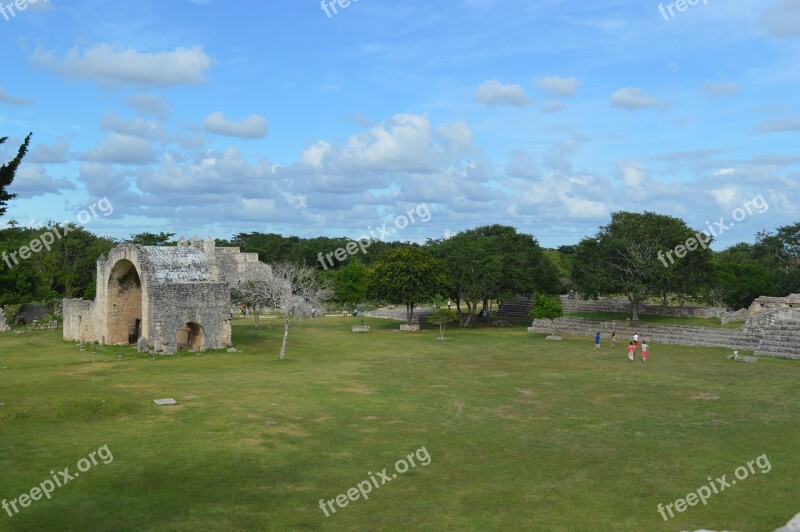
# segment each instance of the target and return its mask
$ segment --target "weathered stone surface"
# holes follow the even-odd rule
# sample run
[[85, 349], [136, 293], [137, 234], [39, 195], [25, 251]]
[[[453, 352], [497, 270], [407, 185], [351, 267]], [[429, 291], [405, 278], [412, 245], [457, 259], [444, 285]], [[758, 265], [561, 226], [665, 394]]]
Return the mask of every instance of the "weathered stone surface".
[[733, 361], [749, 363], [755, 363], [759, 361], [756, 357], [743, 356], [736, 354], [732, 354], [727, 357], [728, 360], [733, 360]]
[[420, 326], [417, 322], [416, 324], [401, 324], [400, 327], [400, 331], [409, 332], [415, 332], [420, 331]]
[[176, 405], [179, 403], [173, 398], [166, 398], [162, 399], [158, 399], [152, 401], [158, 406]]
[[2, 308], [0, 306], [0, 332], [7, 332], [11, 330], [11, 329], [6, 322], [6, 319]]
[[137, 344], [137, 352], [139, 353], [143, 353], [147, 352], [148, 348], [148, 345], [147, 338], [143, 336], [138, 339]]
[[773, 532], [800, 532], [800, 513], [798, 513], [783, 527], [778, 528]]
[[351, 327], [351, 331], [354, 333], [366, 333], [371, 331], [370, 326], [362, 325], [356, 325]]
[[546, 337], [546, 340], [553, 341], [561, 341], [564, 339], [560, 336], [556, 335], [550, 335]]
[[64, 339], [85, 342], [96, 341], [106, 345], [137, 344], [143, 337], [147, 348], [153, 346], [158, 353], [172, 354], [183, 348], [193, 351], [222, 348], [231, 344], [230, 313], [230, 288], [255, 275], [269, 274], [269, 266], [259, 262], [257, 254], [240, 253], [239, 248], [217, 248], [213, 239], [202, 240], [195, 236], [190, 243], [183, 238], [176, 247], [143, 246], [126, 242], [110, 251], [108, 258], [101, 256], [97, 262], [97, 297], [95, 301], [67, 300], [63, 301]]

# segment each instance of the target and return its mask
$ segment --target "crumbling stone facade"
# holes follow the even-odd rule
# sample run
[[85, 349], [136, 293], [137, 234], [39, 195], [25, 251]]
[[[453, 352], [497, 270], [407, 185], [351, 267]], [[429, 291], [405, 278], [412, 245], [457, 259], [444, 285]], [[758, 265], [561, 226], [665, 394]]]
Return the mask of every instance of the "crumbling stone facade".
[[125, 243], [111, 250], [108, 257], [101, 256], [97, 262], [97, 289], [95, 302], [76, 299], [63, 301], [64, 340], [95, 342], [110, 345], [145, 344], [160, 353], [174, 353], [181, 349], [200, 351], [225, 347], [231, 344], [231, 312], [230, 289], [253, 275], [269, 273], [269, 266], [259, 262], [256, 253], [240, 253], [239, 248], [217, 248], [213, 239], [194, 237], [191, 243], [182, 238], [176, 247], [157, 247]]

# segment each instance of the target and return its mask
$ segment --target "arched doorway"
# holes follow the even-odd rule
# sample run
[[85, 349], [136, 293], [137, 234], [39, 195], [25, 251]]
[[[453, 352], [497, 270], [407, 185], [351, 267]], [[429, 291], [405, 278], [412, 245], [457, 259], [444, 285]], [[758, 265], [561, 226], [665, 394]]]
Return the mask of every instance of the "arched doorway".
[[176, 341], [177, 349], [185, 349], [191, 351], [201, 351], [203, 348], [204, 335], [202, 326], [193, 322], [188, 322], [180, 326], [176, 332]]
[[108, 319], [108, 336], [105, 343], [112, 344], [127, 344], [136, 343], [142, 332], [142, 289], [140, 277], [134, 264], [127, 260], [120, 260], [114, 266], [109, 277], [107, 293]]

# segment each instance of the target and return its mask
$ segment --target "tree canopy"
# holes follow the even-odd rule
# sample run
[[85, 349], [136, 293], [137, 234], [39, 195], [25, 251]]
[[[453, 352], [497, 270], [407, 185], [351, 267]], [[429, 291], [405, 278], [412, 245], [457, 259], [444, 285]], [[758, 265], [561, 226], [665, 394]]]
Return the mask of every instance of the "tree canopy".
[[[7, 209], [7, 203], [17, 195], [9, 193], [8, 190], [14, 179], [17, 170], [23, 158], [27, 152], [32, 134], [30, 132], [20, 147], [16, 156], [11, 161], [0, 166], [0, 218], [4, 215]], [[8, 139], [8, 137], [0, 137], [0, 145], [4, 144]]]

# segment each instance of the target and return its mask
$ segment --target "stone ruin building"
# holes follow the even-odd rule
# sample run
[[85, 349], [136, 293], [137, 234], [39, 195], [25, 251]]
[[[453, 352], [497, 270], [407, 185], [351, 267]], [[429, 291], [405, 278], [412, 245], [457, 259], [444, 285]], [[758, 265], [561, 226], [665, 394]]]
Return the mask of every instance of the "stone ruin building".
[[271, 273], [270, 267], [260, 262], [256, 253], [241, 253], [239, 247], [216, 247], [215, 241], [210, 237], [203, 241], [196, 236], [189, 242], [182, 238], [176, 247], [144, 246], [125, 242], [110, 251], [108, 257], [102, 256], [97, 260], [96, 301], [73, 299], [63, 301], [63, 336], [65, 340], [116, 345], [138, 344], [140, 348], [149, 347], [159, 353], [172, 354], [181, 349], [199, 351], [231, 346], [231, 310], [230, 289], [256, 274]]

